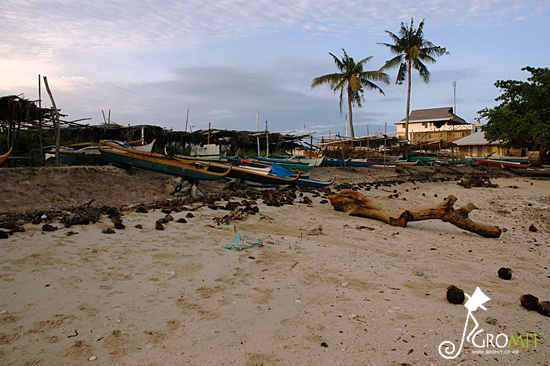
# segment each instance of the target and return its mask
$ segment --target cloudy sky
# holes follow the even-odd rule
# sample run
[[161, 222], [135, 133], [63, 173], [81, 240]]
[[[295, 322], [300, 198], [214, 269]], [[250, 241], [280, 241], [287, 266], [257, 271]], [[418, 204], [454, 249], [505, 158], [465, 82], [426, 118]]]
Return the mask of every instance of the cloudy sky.
[[[316, 132], [317, 136], [338, 133], [345, 135], [345, 114], [339, 113], [339, 97], [327, 87], [311, 89], [312, 78], [337, 71], [329, 52], [342, 56], [342, 48], [357, 61], [368, 56], [374, 56], [365, 69], [376, 70], [392, 56], [379, 42], [391, 42], [386, 30], [397, 34], [401, 23], [425, 19], [424, 34], [435, 45], [446, 47], [451, 55], [438, 58], [436, 64], [428, 65], [432, 80], [426, 85], [413, 73], [412, 109], [453, 106], [455, 101], [452, 83], [456, 81], [456, 113], [471, 123], [480, 109], [494, 106], [499, 90], [494, 87], [494, 81], [508, 79], [525, 80], [528, 74], [520, 69], [525, 66], [549, 67], [550, 51], [547, 38], [550, 34], [550, 2], [546, 0], [339, 0], [178, 0], [109, 0], [2, 0], [0, 8], [0, 95], [22, 94], [30, 100], [38, 99], [38, 75], [46, 76], [58, 107], [72, 120], [91, 117], [91, 124], [103, 123], [102, 111], [111, 113], [111, 120], [124, 125], [152, 124], [184, 131], [189, 110], [188, 124], [193, 130], [208, 128], [256, 130], [256, 115], [259, 110], [260, 130], [265, 129], [266, 120], [271, 131]], [[394, 123], [405, 117], [406, 85], [395, 85], [396, 71], [392, 69], [390, 85], [380, 84], [386, 95], [367, 90], [362, 109], [354, 108], [355, 133], [360, 136], [381, 130], [395, 131]], [[43, 91], [44, 107], [50, 106], [47, 94]]]

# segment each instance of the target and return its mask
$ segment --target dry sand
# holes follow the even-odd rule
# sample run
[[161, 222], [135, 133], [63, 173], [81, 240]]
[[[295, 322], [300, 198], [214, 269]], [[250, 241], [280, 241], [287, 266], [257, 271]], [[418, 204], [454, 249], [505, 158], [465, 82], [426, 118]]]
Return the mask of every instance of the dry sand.
[[[515, 178], [492, 179], [500, 187], [464, 189], [453, 181], [431, 183], [411, 182], [362, 192], [371, 196], [388, 196], [396, 190], [405, 208], [437, 204], [450, 193], [458, 197], [457, 206], [473, 201], [479, 209], [469, 215], [475, 220], [500, 226], [506, 230], [499, 239], [483, 238], [440, 221], [412, 222], [404, 229], [334, 211], [323, 193], [304, 192], [311, 202], [275, 207], [257, 201], [259, 213], [225, 225], [216, 222], [228, 212], [190, 205], [189, 210], [171, 213], [175, 220], [166, 224], [163, 231], [155, 230], [155, 221], [166, 215], [158, 209], [143, 213], [125, 211], [122, 218], [126, 228], [108, 236], [100, 231], [114, 224], [105, 216], [98, 224], [65, 227], [54, 221], [60, 229], [54, 232], [41, 232], [41, 225], [24, 224], [26, 232], [17, 232], [0, 242], [0, 365], [75, 365], [88, 363], [102, 365], [406, 365], [456, 364], [473, 365], [550, 365], [550, 318], [520, 307], [519, 296], [529, 293], [550, 301], [550, 214], [550, 180]], [[478, 286], [491, 300], [473, 314], [484, 331], [477, 338], [478, 345], [490, 334], [522, 335], [538, 333], [536, 348], [532, 338], [528, 346], [477, 348], [467, 341], [459, 357], [449, 362], [440, 357], [438, 347], [444, 340], [460, 343], [468, 310], [464, 306], [451, 304], [445, 299], [446, 289], [452, 283], [471, 295]], [[13, 212], [19, 201], [19, 210], [53, 208], [54, 204], [86, 202], [91, 197], [86, 189], [74, 193], [60, 186], [67, 176], [81, 174], [64, 172], [63, 178], [36, 188], [30, 175], [9, 171], [10, 182], [20, 182], [27, 198], [3, 181], [3, 212]], [[94, 185], [96, 202], [133, 199], [137, 203], [152, 198], [139, 190], [106, 198], [109, 187]], [[390, 175], [394, 173], [335, 169], [322, 171], [323, 178], [338, 173], [343, 181], [360, 181], [373, 174]], [[262, 245], [238, 252], [221, 248], [234, 239], [235, 229], [249, 241], [260, 238]], [[166, 176], [137, 173], [155, 197], [164, 198], [162, 183]], [[499, 267], [511, 267], [514, 276], [508, 282], [497, 277]], [[47, 198], [36, 196], [41, 189], [52, 190]], [[488, 355], [484, 351], [502, 351]], [[175, 222], [186, 217], [187, 223]], [[538, 231], [528, 231], [532, 224]]]

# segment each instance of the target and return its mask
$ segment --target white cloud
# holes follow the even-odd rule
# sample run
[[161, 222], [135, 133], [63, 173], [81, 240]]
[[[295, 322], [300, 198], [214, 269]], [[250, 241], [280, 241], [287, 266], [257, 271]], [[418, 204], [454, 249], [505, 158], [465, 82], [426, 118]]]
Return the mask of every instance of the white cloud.
[[[38, 74], [47, 75], [57, 101], [75, 118], [91, 116], [101, 122], [101, 110], [113, 109], [113, 120], [125, 123], [155, 123], [168, 127], [185, 120], [185, 110], [190, 107], [192, 119], [199, 125], [210, 121], [231, 126], [241, 120], [254, 121], [257, 108], [268, 119], [291, 123], [318, 125], [339, 125], [343, 118], [339, 113], [337, 96], [327, 88], [310, 89], [311, 78], [334, 70], [328, 52], [338, 53], [341, 48], [370, 56], [372, 48], [379, 53], [368, 66], [379, 67], [388, 54], [374, 43], [387, 40], [384, 30], [398, 31], [400, 22], [426, 20], [426, 33], [437, 38], [450, 29], [457, 34], [477, 27], [483, 36], [484, 28], [517, 22], [548, 12], [550, 5], [547, 0], [530, 1], [514, 0], [375, 0], [360, 2], [353, 0], [256, 0], [166, 0], [113, 1], [99, 0], [5, 0], [0, 3], [0, 81], [0, 90], [7, 94], [35, 91]], [[393, 74], [392, 84], [384, 87], [387, 97], [367, 93], [364, 110], [357, 114], [357, 123], [366, 123], [376, 119], [390, 122], [402, 117], [404, 88], [393, 85]], [[414, 95], [430, 103], [429, 91], [453, 80], [472, 80], [484, 76], [478, 64], [462, 64], [467, 57], [474, 63], [478, 53], [460, 59], [452, 48], [452, 59], [439, 61], [432, 69], [432, 82], [421, 90], [427, 95]], [[457, 60], [452, 69], [441, 69], [438, 65]], [[284, 34], [288, 39], [277, 39]]]

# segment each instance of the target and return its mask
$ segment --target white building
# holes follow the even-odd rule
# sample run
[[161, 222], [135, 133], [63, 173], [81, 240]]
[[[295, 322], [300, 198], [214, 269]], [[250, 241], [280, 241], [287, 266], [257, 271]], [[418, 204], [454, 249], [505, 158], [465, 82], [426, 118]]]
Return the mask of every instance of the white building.
[[[440, 141], [452, 142], [472, 134], [475, 129], [474, 125], [466, 121], [453, 113], [453, 107], [412, 110], [409, 121], [409, 133], [408, 140], [413, 144]], [[400, 139], [405, 139], [405, 119], [396, 123], [397, 129], [397, 137]]]

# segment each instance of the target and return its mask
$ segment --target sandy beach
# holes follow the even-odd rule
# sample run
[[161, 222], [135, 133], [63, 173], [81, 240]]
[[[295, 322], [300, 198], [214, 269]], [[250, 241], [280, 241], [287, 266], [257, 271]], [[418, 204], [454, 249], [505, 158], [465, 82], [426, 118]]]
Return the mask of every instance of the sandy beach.
[[[125, 172], [113, 167], [45, 170], [39, 184], [36, 172], [3, 169], [1, 217], [19, 212], [67, 211], [86, 202], [119, 207], [124, 228], [105, 235], [101, 230], [115, 227], [106, 214], [96, 223], [66, 227], [56, 219], [45, 218], [36, 224], [19, 219], [24, 232], [14, 232], [0, 242], [0, 365], [317, 365], [550, 365], [550, 318], [520, 306], [521, 294], [533, 294], [542, 300], [550, 300], [550, 180], [504, 176], [490, 179], [497, 188], [459, 186], [454, 178], [435, 182], [420, 178], [437, 176], [439, 167], [395, 173], [395, 169], [371, 168], [346, 170], [334, 168], [311, 173], [322, 179], [338, 176], [336, 184], [327, 190], [288, 188], [275, 191], [293, 198], [292, 204], [266, 205], [266, 192], [226, 195], [221, 183], [205, 184], [205, 191], [215, 191], [223, 200], [207, 203], [196, 200], [167, 209], [166, 200], [177, 200], [164, 192], [165, 175], [137, 171]], [[500, 239], [485, 238], [438, 220], [411, 222], [405, 229], [335, 211], [327, 197], [348, 185], [371, 197], [386, 198], [393, 194], [404, 208], [434, 206], [450, 194], [457, 196], [457, 208], [471, 201], [479, 208], [470, 214], [471, 219], [503, 228]], [[450, 304], [445, 297], [448, 285], [455, 285], [471, 296], [478, 287], [490, 300], [472, 314], [483, 330], [473, 343], [466, 341], [457, 358], [445, 360], [437, 348], [446, 340], [460, 346], [468, 310], [465, 306]], [[236, 251], [222, 247], [233, 242], [237, 231], [252, 248]], [[501, 347], [504, 337], [499, 334], [529, 337], [530, 342]], [[228, 220], [229, 207], [257, 207]], [[512, 269], [512, 280], [503, 280], [496, 275], [501, 266]], [[156, 222], [169, 214], [173, 219], [157, 231]], [[165, 203], [150, 206], [138, 213], [136, 207], [156, 201]], [[46, 222], [59, 229], [49, 232], [41, 230]], [[389, 184], [360, 184], [370, 180]]]

